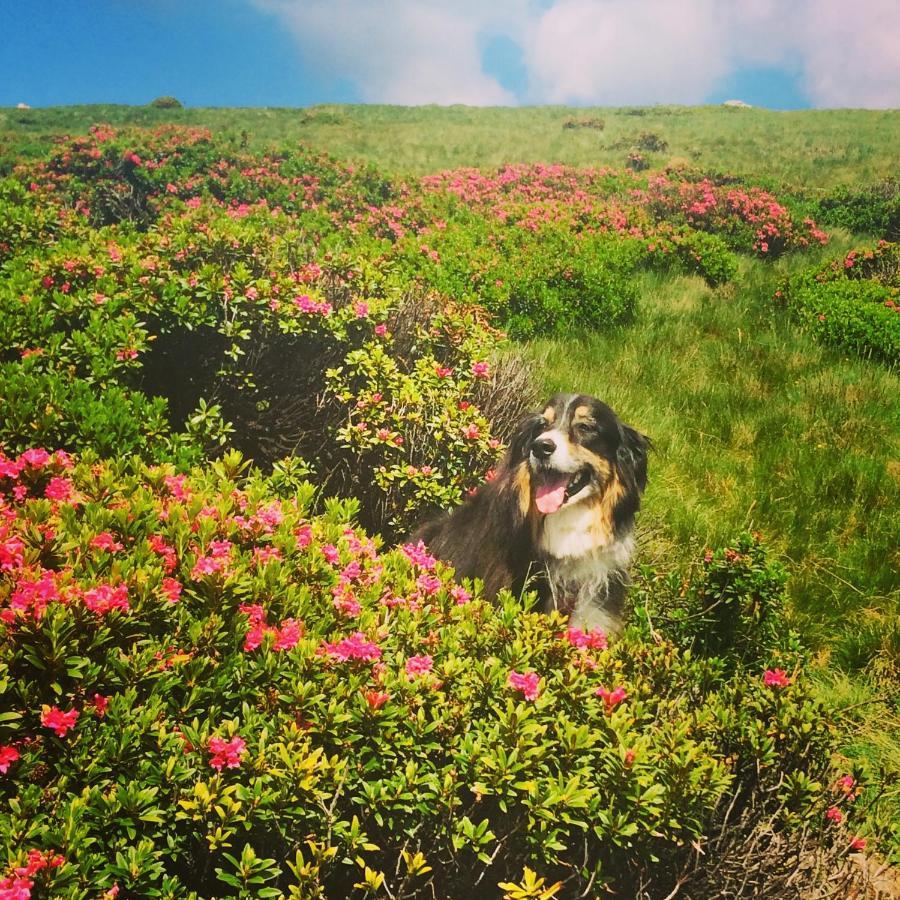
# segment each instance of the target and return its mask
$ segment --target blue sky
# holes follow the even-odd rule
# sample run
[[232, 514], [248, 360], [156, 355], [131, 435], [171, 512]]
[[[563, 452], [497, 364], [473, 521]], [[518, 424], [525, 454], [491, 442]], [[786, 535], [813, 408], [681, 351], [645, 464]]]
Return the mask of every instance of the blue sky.
[[849, 27], [843, 0], [553, 0], [209, 0], [0, 0], [0, 105], [47, 105], [102, 102], [142, 104], [162, 94], [174, 95], [188, 106], [303, 106], [324, 102], [467, 103], [479, 105], [549, 103], [593, 104], [716, 103], [732, 98], [771, 108], [791, 109], [815, 106], [900, 107], [900, 23], [895, 0], [857, 0]]

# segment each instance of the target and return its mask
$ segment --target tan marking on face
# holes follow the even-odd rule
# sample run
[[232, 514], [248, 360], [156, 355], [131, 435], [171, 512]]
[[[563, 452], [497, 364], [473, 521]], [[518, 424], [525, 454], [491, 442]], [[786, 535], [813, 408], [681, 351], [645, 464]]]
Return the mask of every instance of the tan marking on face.
[[580, 405], [575, 410], [572, 419], [573, 424], [586, 421], [593, 421], [593, 417], [591, 413], [591, 408], [586, 405]]
[[525, 462], [521, 462], [516, 468], [513, 474], [512, 482], [517, 498], [520, 513], [524, 518], [528, 515], [531, 504], [531, 478], [529, 466]]
[[556, 412], [555, 408], [551, 405], [544, 410], [542, 414], [543, 418], [551, 425], [553, 424], [556, 418]]

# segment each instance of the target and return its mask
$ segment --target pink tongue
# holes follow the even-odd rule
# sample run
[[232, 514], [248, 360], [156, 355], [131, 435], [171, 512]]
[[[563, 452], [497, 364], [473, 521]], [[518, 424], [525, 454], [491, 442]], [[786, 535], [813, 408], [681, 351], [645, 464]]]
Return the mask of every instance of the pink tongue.
[[538, 484], [535, 491], [535, 502], [540, 512], [546, 515], [556, 512], [564, 503], [566, 490], [569, 480], [569, 475], [564, 475], [551, 482]]

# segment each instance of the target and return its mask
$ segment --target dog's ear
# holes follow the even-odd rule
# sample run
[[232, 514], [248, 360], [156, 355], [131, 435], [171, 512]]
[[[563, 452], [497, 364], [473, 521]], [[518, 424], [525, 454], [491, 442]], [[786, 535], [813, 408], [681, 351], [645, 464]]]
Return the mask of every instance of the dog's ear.
[[542, 415], [535, 413], [526, 417], [520, 424], [510, 442], [507, 454], [507, 462], [511, 467], [526, 460], [529, 454], [531, 445], [539, 426], [544, 425], [545, 421]]
[[622, 441], [617, 452], [617, 460], [620, 470], [625, 477], [631, 479], [640, 492], [645, 491], [647, 480], [647, 455], [652, 446], [650, 438], [631, 427], [623, 424], [621, 427]]

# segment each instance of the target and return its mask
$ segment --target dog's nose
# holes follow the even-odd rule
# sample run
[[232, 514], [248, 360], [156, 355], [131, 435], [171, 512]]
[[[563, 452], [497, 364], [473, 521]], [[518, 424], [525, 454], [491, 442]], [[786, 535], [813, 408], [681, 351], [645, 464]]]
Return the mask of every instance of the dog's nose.
[[532, 444], [531, 451], [535, 457], [542, 460], [546, 460], [553, 454], [556, 449], [556, 444], [553, 439], [546, 437], [542, 437], [535, 440]]

